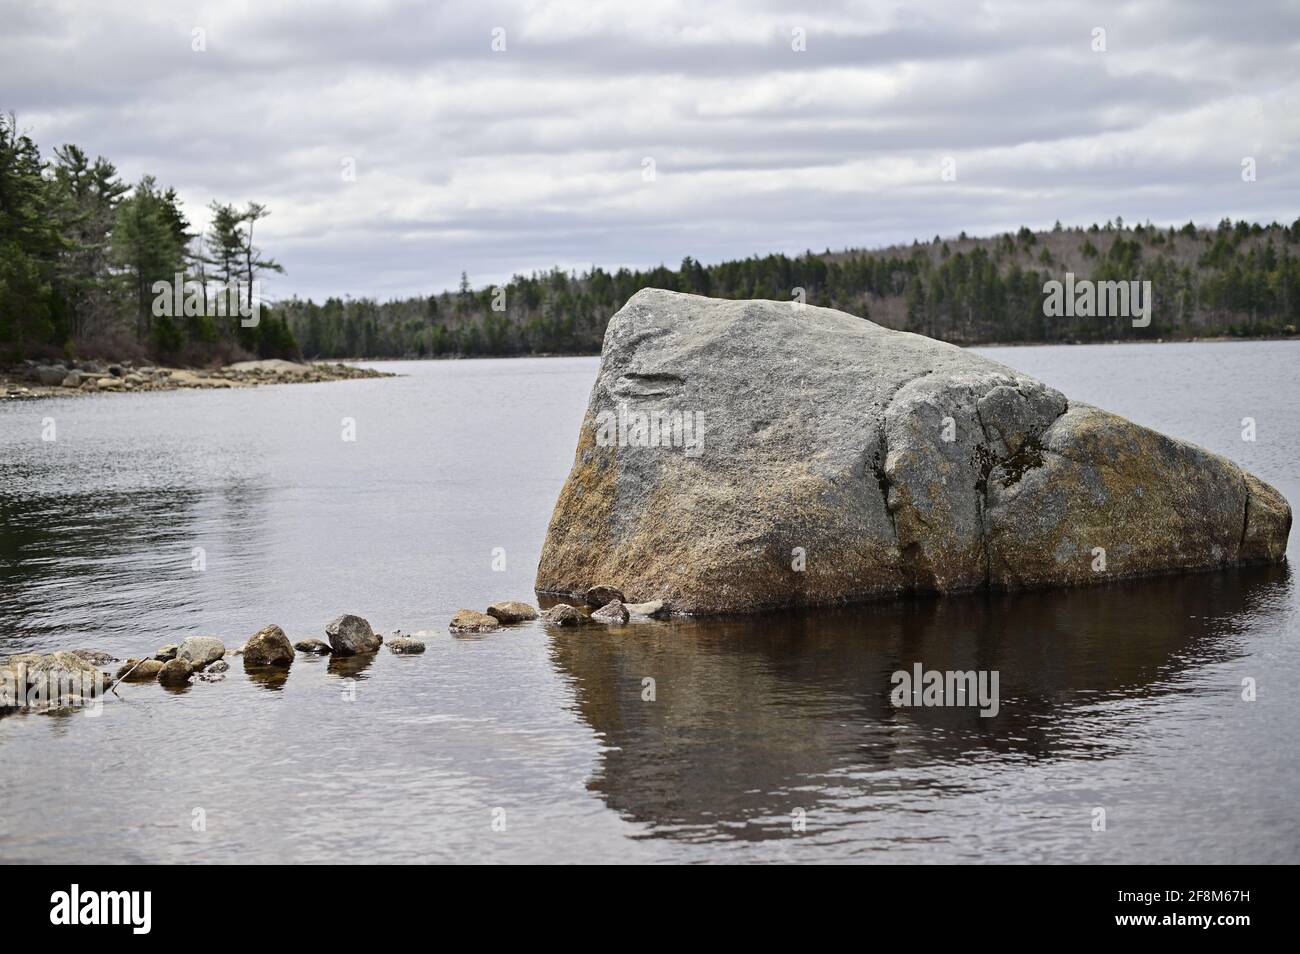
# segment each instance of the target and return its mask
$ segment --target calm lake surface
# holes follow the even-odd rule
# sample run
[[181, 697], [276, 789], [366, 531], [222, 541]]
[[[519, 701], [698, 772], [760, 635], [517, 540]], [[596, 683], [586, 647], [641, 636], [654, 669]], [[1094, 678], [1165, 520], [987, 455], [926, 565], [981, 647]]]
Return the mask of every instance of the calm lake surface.
[[[98, 716], [23, 714], [0, 718], [0, 860], [12, 862], [830, 861], [911, 862], [1300, 862], [1300, 645], [1295, 582], [1288, 566], [1200, 575], [1069, 592], [909, 601], [747, 620], [669, 622], [550, 632], [533, 623], [468, 640], [447, 634], [452, 613], [507, 598], [528, 599], [550, 511], [569, 468], [596, 358], [384, 363], [404, 377], [230, 391], [105, 395], [0, 404], [0, 653], [90, 647], [139, 656], [190, 634], [217, 634], [232, 648], [266, 623], [279, 623], [293, 640], [318, 635], [339, 612], [358, 612], [383, 632], [428, 630], [424, 656], [379, 655], [357, 668], [300, 656], [279, 686], [249, 680], [236, 658], [226, 681], [170, 692], [156, 685], [123, 685]], [[1300, 502], [1300, 341], [979, 349], [1082, 400], [1225, 454]], [[919, 661], [931, 669], [998, 669], [1002, 711], [988, 720], [972, 709], [894, 709], [889, 674]], [[1242, 417], [1256, 418], [1257, 441], [1242, 441]], [[641, 701], [645, 676], [656, 679], [656, 701]], [[342, 418], [355, 420], [356, 442], [341, 440]], [[1257, 680], [1257, 700], [1241, 700], [1245, 677]], [[41, 441], [44, 418], [54, 419], [58, 440]], [[193, 571], [194, 547], [205, 549], [206, 570]], [[1107, 830], [1092, 830], [1100, 806]]]

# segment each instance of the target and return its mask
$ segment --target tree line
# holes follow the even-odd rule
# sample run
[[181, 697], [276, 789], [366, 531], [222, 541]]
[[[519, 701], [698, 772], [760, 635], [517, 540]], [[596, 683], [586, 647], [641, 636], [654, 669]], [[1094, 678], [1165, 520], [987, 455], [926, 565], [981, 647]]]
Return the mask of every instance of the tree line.
[[[257, 322], [239, 320], [239, 307], [251, 309], [257, 276], [283, 268], [253, 244], [254, 225], [270, 212], [254, 201], [243, 207], [212, 201], [211, 223], [203, 233], [194, 233], [174, 189], [161, 187], [151, 175], [130, 186], [121, 180], [113, 163], [101, 156], [94, 159], [73, 143], [60, 146], [45, 160], [33, 139], [21, 132], [13, 115], [0, 115], [0, 357], [12, 361], [28, 357], [147, 357], [197, 365], [247, 356], [292, 357], [300, 353], [287, 324], [270, 309], [259, 306]], [[178, 274], [200, 303], [191, 309], [159, 309], [157, 282], [173, 285]]]
[[[534, 272], [497, 286], [475, 288], [463, 273], [457, 290], [391, 301], [347, 297], [262, 303], [257, 324], [236, 320], [216, 296], [241, 281], [249, 305], [256, 276], [284, 270], [254, 244], [254, 226], [270, 213], [264, 205], [210, 203], [210, 226], [195, 235], [175, 192], [147, 176], [131, 187], [121, 181], [112, 162], [64, 144], [47, 161], [10, 116], [0, 116], [0, 359], [49, 356], [145, 356], [202, 365], [250, 356], [328, 359], [598, 353], [609, 317], [638, 289], [655, 287], [733, 299], [803, 300], [959, 344], [1295, 335], [1300, 320], [1300, 218], [1289, 225], [1223, 221], [1212, 227], [1128, 225], [1119, 218], [1085, 228], [1028, 229], [985, 238], [958, 236], [881, 249], [776, 254], [705, 265], [689, 256], [674, 268]], [[1150, 281], [1154, 299], [1151, 326], [1134, 329], [1126, 318], [1046, 317], [1043, 286], [1067, 273], [1095, 281]], [[178, 274], [203, 292], [201, 304], [182, 313], [156, 315], [154, 285]]]
[[[1222, 221], [1212, 228], [1129, 225], [1118, 219], [1084, 228], [1027, 229], [988, 238], [955, 237], [872, 251], [809, 252], [796, 256], [777, 254], [705, 265], [688, 256], [677, 269], [553, 271], [516, 276], [503, 285], [475, 289], [463, 274], [458, 290], [382, 303], [368, 298], [329, 298], [322, 303], [294, 299], [280, 304], [281, 312], [307, 357], [415, 357], [599, 353], [608, 318], [639, 288], [654, 287], [725, 298], [790, 300], [801, 294], [807, 303], [839, 309], [889, 326], [961, 344], [1005, 342], [1068, 342], [1220, 336], [1251, 337], [1295, 335], [1300, 319], [1300, 218], [1290, 225]], [[1069, 273], [1094, 281], [1152, 281], [1154, 319], [1148, 328], [1136, 328], [1124, 317], [1047, 318], [1044, 314], [1044, 285]]]

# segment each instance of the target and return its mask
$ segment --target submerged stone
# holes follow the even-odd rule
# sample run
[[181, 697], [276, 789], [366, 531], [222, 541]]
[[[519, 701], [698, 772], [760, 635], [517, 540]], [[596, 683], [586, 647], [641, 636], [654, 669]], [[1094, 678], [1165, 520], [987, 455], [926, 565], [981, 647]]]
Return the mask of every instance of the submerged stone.
[[608, 604], [592, 612], [590, 619], [604, 623], [622, 624], [629, 621], [629, 612], [623, 603], [617, 600], [611, 600]]
[[424, 652], [426, 648], [425, 643], [415, 638], [403, 636], [398, 636], [388, 640], [387, 645], [391, 653], [402, 655], [419, 654]]
[[559, 603], [549, 608], [541, 614], [541, 619], [546, 623], [561, 626], [572, 626], [581, 625], [589, 622], [589, 618], [575, 607], [564, 603]]
[[528, 603], [519, 601], [504, 601], [490, 605], [485, 612], [503, 624], [510, 624], [538, 619], [538, 611]]
[[468, 633], [489, 632], [498, 629], [500, 624], [496, 618], [487, 614], [467, 609], [460, 609], [450, 621], [449, 628], [453, 633]]
[[671, 615], [671, 609], [661, 600], [654, 600], [641, 603], [625, 603], [624, 605], [630, 616], [660, 619], [667, 618]]

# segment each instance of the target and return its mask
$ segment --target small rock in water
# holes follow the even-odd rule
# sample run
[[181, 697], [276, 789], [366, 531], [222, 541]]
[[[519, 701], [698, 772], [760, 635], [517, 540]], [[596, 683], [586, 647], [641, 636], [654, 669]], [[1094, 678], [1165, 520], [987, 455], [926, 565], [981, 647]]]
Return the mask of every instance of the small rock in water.
[[262, 629], [248, 640], [244, 647], [244, 663], [246, 667], [270, 666], [287, 668], [292, 664], [294, 657], [294, 648], [280, 627], [273, 624]]
[[612, 586], [598, 585], [587, 589], [585, 596], [585, 602], [588, 607], [595, 608], [604, 607], [613, 600], [622, 603], [625, 599], [623, 592]]
[[425, 652], [425, 644], [421, 641], [413, 638], [402, 636], [391, 638], [387, 643], [389, 650], [395, 654], [416, 654]]
[[194, 670], [202, 670], [225, 655], [225, 646], [221, 640], [210, 636], [195, 636], [184, 639], [179, 646], [174, 658], [188, 662]]
[[367, 620], [352, 614], [345, 614], [338, 617], [327, 625], [326, 634], [334, 655], [355, 655], [377, 652], [382, 644], [382, 637], [374, 633]]
[[118, 661], [118, 658], [105, 651], [86, 649], [78, 649], [71, 652], [76, 656], [95, 666], [106, 665], [110, 663]]
[[591, 614], [591, 620], [596, 621], [621, 624], [628, 622], [629, 613], [623, 603], [617, 600], [613, 600]]
[[129, 682], [144, 681], [152, 680], [158, 676], [163, 667], [164, 663], [156, 659], [148, 659], [144, 660], [128, 659], [117, 671], [116, 677]]
[[332, 651], [331, 646], [327, 643], [319, 639], [312, 638], [300, 640], [294, 644], [294, 649], [301, 652], [318, 655], [329, 655]]
[[223, 673], [227, 672], [231, 666], [223, 659], [211, 663], [207, 666], [205, 671], [212, 674]]
[[625, 603], [624, 605], [630, 615], [636, 617], [667, 618], [671, 612], [663, 600], [656, 600], [640, 603]]
[[528, 603], [519, 601], [505, 601], [493, 604], [487, 608], [487, 615], [491, 616], [503, 624], [510, 624], [538, 619], [538, 611]]
[[167, 644], [160, 648], [153, 658], [159, 661], [164, 662], [175, 658], [179, 649], [179, 644]]
[[452, 619], [449, 627], [452, 632], [465, 632], [472, 633], [493, 631], [499, 628], [499, 623], [497, 619], [489, 615], [468, 609], [460, 609]]
[[[168, 686], [182, 686], [188, 684], [194, 672], [193, 668], [189, 662], [180, 658], [176, 658], [162, 664], [157, 674], [158, 683]], [[150, 661], [146, 661], [145, 665]]]
[[543, 621], [554, 625], [565, 626], [574, 626], [589, 623], [588, 617], [570, 604], [559, 603], [546, 610], [541, 617]]

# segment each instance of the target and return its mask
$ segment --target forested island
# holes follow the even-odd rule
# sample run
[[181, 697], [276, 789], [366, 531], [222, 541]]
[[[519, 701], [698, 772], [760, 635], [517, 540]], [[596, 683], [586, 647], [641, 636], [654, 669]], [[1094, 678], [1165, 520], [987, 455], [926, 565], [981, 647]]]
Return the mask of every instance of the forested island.
[[[259, 275], [284, 269], [254, 244], [254, 227], [270, 212], [264, 205], [211, 203], [208, 229], [196, 234], [174, 191], [147, 177], [132, 186], [121, 181], [112, 162], [64, 144], [47, 159], [11, 117], [0, 116], [0, 361], [85, 357], [150, 359], [202, 367], [250, 358], [331, 359], [598, 353], [608, 318], [636, 291], [647, 286], [725, 298], [797, 299], [958, 344], [1290, 336], [1300, 324], [1300, 217], [1289, 225], [1223, 221], [1212, 227], [1127, 224], [1119, 217], [1101, 224], [969, 238], [965, 233], [881, 249], [776, 254], [706, 265], [686, 256], [678, 268], [559, 271], [516, 276], [502, 286], [475, 287], [464, 273], [458, 289], [396, 301], [332, 296], [322, 303], [295, 298], [262, 304], [255, 324], [215, 313], [206, 291], [256, 283]], [[1044, 285], [1068, 273], [1095, 281], [1151, 281], [1154, 321], [1136, 329], [1125, 317], [1045, 317]], [[158, 315], [152, 288], [178, 275], [203, 290], [203, 313]]]

